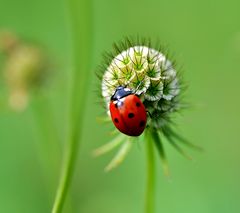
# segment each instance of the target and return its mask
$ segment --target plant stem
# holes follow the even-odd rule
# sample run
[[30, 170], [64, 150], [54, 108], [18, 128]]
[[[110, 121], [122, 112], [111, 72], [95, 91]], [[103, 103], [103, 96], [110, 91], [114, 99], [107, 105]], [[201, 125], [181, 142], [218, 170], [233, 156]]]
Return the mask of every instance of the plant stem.
[[58, 213], [62, 212], [64, 204], [70, 184], [71, 183], [75, 164], [77, 157], [80, 141], [79, 135], [81, 137], [85, 107], [86, 100], [89, 89], [88, 88], [90, 84], [89, 79], [91, 72], [90, 73], [91, 43], [91, 18], [90, 14], [91, 8], [91, 0], [68, 0], [67, 3], [70, 10], [70, 19], [72, 39], [72, 49], [73, 67], [73, 71], [71, 77], [71, 93], [69, 111], [69, 115], [68, 132], [65, 157], [63, 162], [62, 171], [59, 184], [57, 191], [53, 208], [52, 213]]
[[146, 132], [146, 146], [147, 154], [146, 152], [147, 162], [147, 177], [146, 186], [145, 203], [145, 213], [154, 213], [155, 195], [155, 170], [154, 151], [154, 145], [151, 137], [150, 130], [148, 131], [150, 132]]

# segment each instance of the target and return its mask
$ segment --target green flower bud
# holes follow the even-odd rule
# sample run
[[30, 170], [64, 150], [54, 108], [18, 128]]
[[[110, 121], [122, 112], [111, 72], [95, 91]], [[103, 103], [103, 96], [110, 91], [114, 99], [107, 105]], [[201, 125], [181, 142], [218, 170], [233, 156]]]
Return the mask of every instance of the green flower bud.
[[[172, 109], [177, 107], [176, 98], [180, 92], [179, 82], [176, 71], [171, 61], [160, 51], [148, 46], [140, 45], [135, 45], [124, 50], [114, 57], [104, 72], [102, 80], [102, 95], [108, 108], [111, 97], [118, 86], [125, 86], [141, 97], [147, 111], [150, 112], [154, 112], [150, 119], [149, 125], [159, 128], [164, 124], [161, 121], [161, 115], [164, 111], [164, 116], [174, 110]], [[170, 108], [165, 107], [165, 102], [169, 102], [168, 105], [175, 105]], [[161, 110], [163, 106], [164, 110]], [[162, 107], [162, 103], [164, 103]]]
[[150, 142], [154, 142], [162, 161], [165, 174], [168, 175], [168, 166], [162, 142], [159, 133], [170, 142], [169, 143], [178, 151], [186, 157], [190, 158], [177, 143], [177, 140], [193, 148], [200, 149], [200, 148], [192, 144], [179, 135], [172, 127], [172, 114], [182, 108], [181, 99], [180, 97], [182, 92], [181, 82], [175, 64], [171, 61], [166, 53], [160, 48], [154, 48], [151, 44], [151, 42], [141, 42], [138, 38], [137, 42], [132, 42], [127, 38], [125, 42], [121, 42], [120, 45], [114, 45], [115, 49], [114, 53], [107, 54], [105, 66], [102, 66], [101, 71], [101, 92], [106, 108], [108, 116], [110, 116], [109, 107], [112, 95], [115, 93], [116, 89], [120, 86], [127, 88], [140, 97], [141, 100], [149, 116], [143, 136], [135, 137], [127, 136], [120, 133], [110, 142], [101, 147], [94, 152], [96, 156], [104, 154], [114, 149], [122, 144], [118, 152], [106, 168], [107, 172], [108, 171], [118, 166], [124, 159], [135, 141], [143, 141], [147, 138]]

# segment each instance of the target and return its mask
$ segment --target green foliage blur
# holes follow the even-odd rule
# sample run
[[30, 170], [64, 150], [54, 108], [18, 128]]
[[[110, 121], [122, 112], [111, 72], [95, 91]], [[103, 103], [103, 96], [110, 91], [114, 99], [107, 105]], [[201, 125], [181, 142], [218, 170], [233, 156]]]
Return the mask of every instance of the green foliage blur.
[[[158, 39], [169, 47], [179, 65], [183, 65], [184, 79], [188, 86], [184, 99], [194, 105], [175, 117], [179, 132], [194, 143], [204, 148], [205, 152], [201, 153], [186, 149], [193, 157], [193, 161], [186, 160], [167, 143], [164, 143], [170, 166], [171, 176], [169, 180], [163, 175], [159, 158], [158, 158], [156, 206], [157, 212], [176, 213], [240, 213], [240, 168], [240, 139], [239, 135], [240, 101], [239, 95], [240, 61], [240, 2], [236, 0], [222, 1], [205, 0], [199, 1], [184, 0], [180, 1], [154, 0], [128, 1], [92, 0], [93, 49], [92, 54], [93, 70], [84, 70], [92, 73], [91, 89], [87, 91], [88, 97], [84, 123], [83, 139], [72, 185], [64, 212], [69, 213], [139, 213], [143, 211], [145, 180], [145, 148], [143, 143], [136, 144], [124, 163], [117, 169], [109, 173], [104, 173], [103, 169], [113, 156], [114, 153], [95, 159], [91, 156], [92, 150], [109, 141], [111, 137], [109, 132], [112, 128], [96, 121], [96, 118], [104, 115], [104, 109], [98, 104], [99, 98], [94, 91], [99, 90], [94, 70], [101, 62], [101, 54], [106, 50], [111, 50], [111, 44], [127, 35], [140, 35]], [[50, 0], [33, 1], [29, 0], [0, 0], [0, 29], [10, 30], [22, 38], [39, 43], [53, 59], [56, 69], [42, 95], [36, 94], [31, 100], [31, 105], [22, 113], [12, 112], [6, 105], [6, 89], [2, 78], [3, 74], [1, 69], [0, 88], [0, 213], [47, 213], [51, 210], [60, 173], [61, 160], [64, 148], [67, 121], [66, 117], [68, 85], [70, 64], [70, 41], [66, 1]], [[3, 61], [0, 56], [0, 69]]]

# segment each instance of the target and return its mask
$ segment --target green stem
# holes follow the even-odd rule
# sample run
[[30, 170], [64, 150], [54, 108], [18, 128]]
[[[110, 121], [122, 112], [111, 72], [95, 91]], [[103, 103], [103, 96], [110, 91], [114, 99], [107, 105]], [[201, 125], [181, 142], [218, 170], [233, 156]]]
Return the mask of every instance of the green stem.
[[52, 211], [52, 213], [58, 213], [62, 212], [64, 204], [70, 184], [71, 183], [75, 164], [77, 157], [79, 146], [81, 142], [79, 136], [81, 136], [83, 124], [83, 120], [87, 95], [88, 88], [90, 84], [89, 79], [91, 72], [90, 73], [91, 41], [91, 18], [90, 14], [91, 8], [91, 0], [68, 0], [68, 6], [70, 10], [70, 17], [72, 40], [72, 50], [73, 66], [73, 70], [71, 78], [71, 93], [69, 113], [68, 135], [66, 143], [66, 151], [64, 160], [59, 184]]
[[154, 151], [154, 145], [151, 136], [151, 134], [146, 133], [146, 146], [147, 154], [146, 152], [147, 162], [147, 178], [146, 185], [145, 204], [145, 213], [154, 213], [155, 195], [155, 170]]

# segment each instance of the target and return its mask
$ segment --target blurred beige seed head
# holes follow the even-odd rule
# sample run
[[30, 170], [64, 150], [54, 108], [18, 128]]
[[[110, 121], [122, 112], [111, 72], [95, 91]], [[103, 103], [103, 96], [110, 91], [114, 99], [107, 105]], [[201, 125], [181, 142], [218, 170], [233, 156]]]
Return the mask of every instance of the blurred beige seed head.
[[1, 31], [0, 32], [0, 50], [6, 53], [10, 53], [19, 43], [19, 41], [17, 37], [12, 32], [5, 30]]
[[13, 90], [10, 95], [8, 100], [10, 108], [14, 110], [14, 111], [21, 112], [25, 110], [28, 105], [29, 101], [29, 97], [26, 91], [27, 90], [23, 90], [17, 89], [19, 90]]
[[40, 48], [34, 45], [28, 44], [21, 42], [13, 35], [9, 33], [2, 33], [0, 37], [0, 47], [2, 52], [6, 53], [5, 64], [4, 62], [3, 72], [6, 84], [8, 88], [9, 94], [9, 106], [14, 110], [19, 111], [23, 111], [27, 107], [29, 102], [31, 90], [40, 86], [45, 78], [47, 67], [47, 61], [45, 56]]

